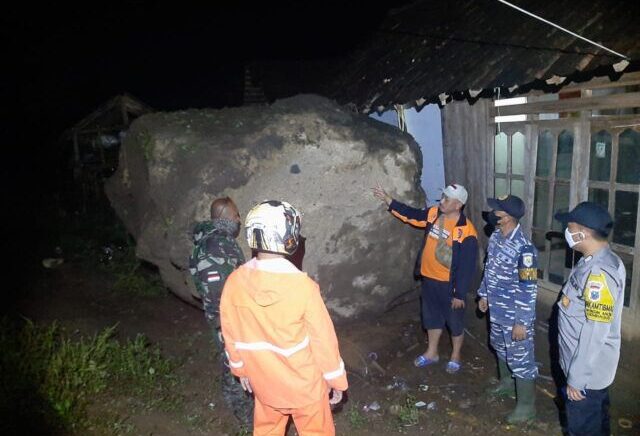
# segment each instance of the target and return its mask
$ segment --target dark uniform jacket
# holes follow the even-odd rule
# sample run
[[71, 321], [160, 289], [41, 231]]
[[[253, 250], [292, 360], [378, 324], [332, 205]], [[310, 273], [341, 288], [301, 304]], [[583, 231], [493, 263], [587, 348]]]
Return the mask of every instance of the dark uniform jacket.
[[[453, 232], [452, 255], [449, 283], [453, 297], [464, 300], [472, 285], [477, 268], [478, 250], [477, 234], [475, 228], [462, 211]], [[439, 216], [439, 211], [437, 205], [430, 208], [419, 209], [408, 206], [393, 199], [389, 206], [389, 211], [400, 220], [415, 227], [425, 229], [425, 239], [422, 249], [426, 244], [426, 237]]]

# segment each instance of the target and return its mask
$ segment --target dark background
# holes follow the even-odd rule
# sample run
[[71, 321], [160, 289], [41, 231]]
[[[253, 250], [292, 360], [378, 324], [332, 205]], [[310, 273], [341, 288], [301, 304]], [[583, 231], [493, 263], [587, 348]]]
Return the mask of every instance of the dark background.
[[373, 3], [333, 2], [280, 2], [257, 5], [241, 2], [196, 6], [172, 3], [131, 1], [127, 2], [86, 2], [70, 6], [61, 2], [47, 4], [5, 5], [1, 18], [2, 39], [7, 45], [2, 72], [2, 140], [3, 144], [2, 187], [5, 263], [11, 290], [4, 294], [20, 294], [40, 268], [41, 258], [53, 255], [55, 233], [61, 223], [53, 223], [52, 200], [63, 187], [62, 181], [68, 174], [61, 134], [113, 96], [126, 92], [158, 110], [235, 106], [242, 104], [244, 66], [247, 62], [263, 60], [312, 60], [343, 57], [374, 32], [391, 5], [380, 6]]

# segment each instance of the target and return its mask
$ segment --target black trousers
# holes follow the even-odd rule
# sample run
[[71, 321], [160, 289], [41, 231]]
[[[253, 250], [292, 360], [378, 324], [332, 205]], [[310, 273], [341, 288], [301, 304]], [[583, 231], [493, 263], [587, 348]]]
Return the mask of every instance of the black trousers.
[[586, 389], [586, 399], [579, 401], [572, 401], [565, 397], [565, 408], [567, 420], [567, 429], [570, 436], [608, 436], [611, 434], [610, 427], [609, 406], [610, 404], [608, 388], [600, 390], [594, 390]]

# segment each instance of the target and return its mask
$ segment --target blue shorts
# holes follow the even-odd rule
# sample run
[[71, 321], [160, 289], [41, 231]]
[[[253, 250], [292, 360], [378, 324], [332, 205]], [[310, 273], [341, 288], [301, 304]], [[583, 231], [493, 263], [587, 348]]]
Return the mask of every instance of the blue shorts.
[[443, 329], [447, 326], [452, 336], [459, 336], [463, 334], [464, 330], [464, 308], [452, 310], [451, 306], [453, 294], [450, 288], [450, 283], [431, 279], [423, 277], [422, 282], [421, 305], [422, 324], [424, 329], [428, 330], [435, 329]]

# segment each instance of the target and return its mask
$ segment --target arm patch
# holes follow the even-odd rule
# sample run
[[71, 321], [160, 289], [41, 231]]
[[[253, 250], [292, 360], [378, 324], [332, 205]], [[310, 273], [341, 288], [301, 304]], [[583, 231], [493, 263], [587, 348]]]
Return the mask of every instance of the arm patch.
[[537, 269], [535, 268], [523, 268], [519, 269], [519, 277], [520, 281], [536, 281], [537, 279]]
[[592, 273], [589, 276], [583, 292], [585, 304], [585, 314], [587, 319], [598, 322], [611, 323], [614, 315], [614, 299], [609, 287], [604, 272], [598, 274]]
[[519, 281], [524, 282], [530, 282], [537, 281], [538, 276], [537, 271], [537, 253], [534, 246], [529, 245], [524, 248], [519, 257], [518, 261], [518, 265]]

